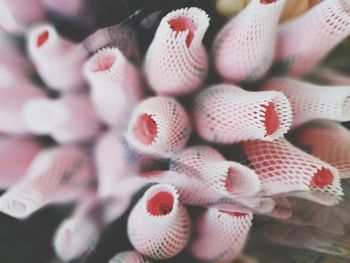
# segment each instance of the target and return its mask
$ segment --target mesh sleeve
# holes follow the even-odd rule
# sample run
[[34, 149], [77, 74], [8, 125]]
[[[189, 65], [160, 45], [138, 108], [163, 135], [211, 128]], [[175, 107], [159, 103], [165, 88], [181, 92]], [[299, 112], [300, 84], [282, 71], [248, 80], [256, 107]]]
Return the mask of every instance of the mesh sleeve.
[[49, 87], [62, 91], [71, 91], [84, 87], [84, 82], [81, 70], [82, 66], [87, 55], [87, 53], [82, 46], [68, 41], [59, 36], [55, 28], [49, 24], [43, 24], [37, 26], [28, 32], [28, 51], [37, 70], [40, 76]]
[[212, 148], [207, 146], [198, 146], [186, 149], [171, 160], [170, 169], [176, 172], [186, 174], [203, 183], [204, 187], [217, 192], [224, 196], [230, 197], [242, 195], [247, 195], [255, 193], [259, 190], [260, 183], [258, 178], [254, 171], [235, 162], [226, 161], [222, 155], [219, 152]]
[[172, 257], [179, 253], [186, 245], [190, 235], [191, 223], [186, 208], [179, 202], [177, 190], [172, 186], [164, 184], [159, 184], [149, 188], [130, 213], [128, 220], [127, 227], [128, 236], [130, 241], [137, 251], [152, 258], [159, 259], [164, 259]]
[[196, 98], [194, 104], [194, 121], [197, 131], [202, 138], [209, 141], [224, 144], [231, 144], [250, 139], [273, 140], [278, 138], [287, 132], [292, 120], [292, 112], [290, 104], [287, 98], [280, 92], [273, 91], [265, 92], [254, 92], [246, 91], [233, 85], [221, 84], [212, 87], [200, 93]]
[[88, 158], [83, 152], [72, 146], [60, 147], [46, 150], [37, 155], [31, 164], [24, 178], [17, 184], [11, 188], [0, 197], [0, 210], [4, 213], [16, 218], [25, 218], [44, 206], [51, 203], [65, 202], [70, 201], [76, 198], [92, 179], [92, 175]]
[[25, 31], [26, 27], [33, 23], [42, 21], [45, 17], [45, 12], [39, 0], [3, 0], [0, 4], [0, 27], [6, 31], [12, 33], [22, 33]]
[[191, 245], [191, 251], [194, 256], [202, 262], [232, 262], [238, 255], [241, 251], [243, 247], [253, 220], [252, 214], [247, 214], [222, 211], [212, 208], [205, 211], [199, 219], [198, 226], [198, 236]]
[[136, 251], [123, 251], [125, 252], [121, 252], [116, 255], [111, 259], [110, 259], [108, 263], [151, 263], [152, 261], [148, 259], [144, 256]]
[[163, 95], [184, 95], [199, 89], [205, 80], [208, 68], [208, 60], [205, 48], [202, 43], [203, 37], [209, 24], [209, 18], [205, 12], [195, 7], [179, 9], [166, 15], [161, 21], [154, 38], [147, 52], [145, 59], [145, 72], [151, 88], [156, 92]]
[[191, 129], [189, 119], [186, 112], [180, 104], [174, 99], [166, 97], [153, 97], [145, 100], [138, 105], [134, 111], [128, 128], [127, 137], [129, 143], [139, 152], [162, 157], [169, 157], [185, 146], [189, 137]]
[[56, 253], [62, 260], [67, 261], [80, 257], [89, 250], [93, 248], [99, 237], [99, 233], [101, 229], [98, 218], [94, 214], [98, 208], [96, 196], [90, 194], [76, 207], [72, 216], [66, 219], [60, 224], [55, 233], [53, 241], [54, 248]]
[[119, 126], [125, 124], [126, 116], [130, 115], [133, 105], [141, 99], [143, 95], [141, 82], [139, 74], [136, 68], [132, 64], [131, 65], [118, 48], [106, 48], [100, 50], [84, 63], [83, 72], [86, 79], [89, 82], [91, 90], [91, 98], [101, 119], [111, 126]]
[[350, 32], [350, 3], [346, 0], [324, 0], [303, 15], [281, 25], [278, 30], [276, 59], [284, 64], [288, 70], [290, 74], [297, 75], [301, 75], [308, 72], [314, 66], [320, 62], [328, 53], [332, 49], [340, 42], [347, 37]]
[[294, 195], [327, 205], [332, 205], [338, 203], [343, 195], [338, 172], [335, 168], [324, 162], [300, 150], [292, 145], [284, 139], [270, 142], [257, 140], [245, 142], [243, 147], [246, 155], [246, 159], [243, 163], [249, 163], [249, 165], [258, 175], [260, 179], [262, 192], [263, 195], [270, 195], [283, 194]]
[[316, 119], [327, 119], [341, 121], [350, 121], [350, 87], [340, 86], [320, 86], [297, 80], [286, 78], [274, 78], [265, 85], [265, 89], [276, 90], [284, 93], [287, 97], [292, 105], [293, 119], [292, 127], [294, 127], [311, 120]]
[[252, 0], [246, 8], [244, 9], [225, 26], [221, 30], [216, 38], [214, 45], [214, 52], [215, 66], [219, 74], [226, 80], [231, 82], [252, 81], [262, 77], [268, 70], [272, 63], [274, 55], [278, 21], [282, 10], [286, 0], [268, 1]]
[[27, 102], [23, 108], [22, 117], [27, 128], [33, 133], [41, 135], [45, 134], [50, 135], [59, 143], [69, 143], [91, 139], [97, 134], [101, 127], [96, 115], [92, 104], [87, 96], [67, 96], [56, 100], [52, 99], [38, 99]]
[[[97, 172], [98, 186], [98, 193], [101, 198], [104, 198], [115, 195], [114, 194], [116, 186], [122, 178], [133, 173], [132, 165], [128, 159], [128, 154], [121, 140], [113, 132], [109, 132], [100, 137], [95, 146], [94, 152]], [[132, 164], [136, 166], [137, 163]]]
[[45, 94], [38, 88], [34, 86], [25, 84], [19, 88], [0, 88], [0, 132], [17, 135], [27, 134], [29, 131], [22, 120], [21, 115], [22, 110], [24, 105], [29, 101], [33, 99], [40, 98], [44, 98]]
[[4, 138], [0, 138], [0, 158], [1, 162], [0, 169], [0, 188], [2, 189], [7, 188], [13, 185], [19, 181], [23, 177], [35, 156], [43, 149], [33, 138], [27, 137], [6, 137]]
[[350, 178], [350, 132], [345, 128], [336, 122], [324, 121], [315, 121], [303, 127], [296, 135], [296, 142], [299, 147], [306, 151], [337, 168], [341, 178]]

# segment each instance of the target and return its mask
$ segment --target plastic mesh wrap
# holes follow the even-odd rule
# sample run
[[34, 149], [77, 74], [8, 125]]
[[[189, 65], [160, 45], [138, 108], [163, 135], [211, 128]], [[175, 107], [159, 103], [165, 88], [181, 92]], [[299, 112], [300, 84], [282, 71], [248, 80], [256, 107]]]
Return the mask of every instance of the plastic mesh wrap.
[[38, 88], [34, 86], [27, 84], [21, 83], [24, 84], [19, 87], [21, 88], [0, 88], [0, 132], [12, 134], [24, 134], [28, 133], [28, 130], [21, 118], [21, 113], [25, 103], [33, 99], [40, 98], [45, 98], [45, 93]]
[[32, 23], [38, 22], [43, 20], [45, 15], [44, 11], [41, 5], [41, 0], [2, 0], [0, 3], [0, 27], [6, 31], [13, 33], [20, 33], [24, 31], [26, 27]]
[[204, 212], [200, 218], [197, 226], [198, 230], [198, 237], [196, 238], [191, 246], [191, 253], [202, 262], [232, 262], [238, 255], [241, 251], [243, 247], [252, 223], [253, 215], [249, 213], [247, 214], [221, 211], [214, 208], [210, 208]]
[[259, 190], [260, 183], [258, 178], [254, 171], [238, 163], [225, 160], [225, 159], [219, 152], [212, 148], [207, 146], [199, 146], [195, 147], [192, 147], [185, 150], [173, 158], [172, 158], [169, 169], [179, 173], [185, 174], [190, 177], [203, 183], [205, 189], [209, 189], [217, 192], [224, 196], [230, 197], [243, 195], [247, 195], [255, 193]]
[[49, 24], [44, 24], [34, 27], [28, 34], [28, 51], [37, 70], [40, 76], [48, 86], [57, 90], [70, 91], [82, 88], [84, 84], [82, 73], [82, 66], [87, 55], [87, 53], [83, 47], [60, 37], [54, 27]]
[[100, 137], [95, 146], [95, 157], [97, 172], [98, 186], [98, 190], [99, 196], [103, 198], [111, 196], [115, 194], [116, 187], [121, 181], [124, 177], [129, 176], [134, 173], [137, 169], [133, 165], [137, 166], [137, 163], [131, 164], [128, 159], [129, 158], [126, 146], [118, 136], [113, 132], [109, 132]]
[[92, 104], [87, 96], [68, 96], [55, 100], [51, 99], [34, 99], [26, 103], [23, 108], [22, 117], [28, 130], [36, 134], [50, 134], [58, 143], [68, 143], [86, 140], [93, 138], [98, 133], [100, 126]]
[[276, 59], [284, 64], [288, 69], [289, 73], [296, 75], [301, 75], [308, 72], [314, 66], [320, 62], [328, 53], [328, 52], [349, 35], [350, 31], [350, 3], [346, 0], [324, 0], [303, 15], [281, 25], [278, 30], [277, 50]]
[[320, 86], [297, 80], [286, 78], [275, 78], [265, 84], [265, 89], [276, 90], [284, 93], [291, 103], [293, 112], [293, 120], [292, 127], [294, 127], [311, 120], [316, 119], [327, 119], [341, 121], [350, 121], [350, 87], [340, 86]]
[[286, 0], [268, 1], [252, 0], [246, 8], [235, 17], [219, 32], [214, 45], [214, 50], [215, 66], [219, 74], [226, 80], [231, 82], [250, 81], [256, 80], [264, 75], [272, 64], [274, 55], [278, 21], [282, 10]]
[[195, 7], [179, 9], [166, 15], [161, 21], [154, 38], [147, 52], [145, 59], [145, 70], [148, 81], [152, 89], [159, 94], [168, 95], [184, 95], [192, 92], [201, 87], [206, 77], [208, 66], [208, 60], [205, 48], [202, 43], [202, 40], [209, 24], [209, 18], [205, 12]]
[[207, 89], [199, 94], [196, 98], [194, 104], [194, 120], [197, 131], [201, 137], [209, 141], [225, 144], [229, 144], [252, 139], [273, 140], [278, 138], [287, 132], [292, 120], [292, 113], [289, 101], [281, 92], [274, 91], [264, 92], [254, 92], [246, 91], [233, 85], [225, 84], [220, 84]]
[[72, 146], [65, 146], [46, 150], [37, 155], [31, 164], [24, 178], [17, 184], [11, 188], [0, 197], [0, 210], [4, 213], [17, 218], [25, 218], [47, 204], [57, 202], [65, 202], [70, 201], [76, 198], [91, 180], [92, 176], [87, 156], [80, 150]]
[[166, 97], [153, 97], [145, 100], [138, 105], [134, 111], [128, 128], [127, 137], [129, 143], [139, 152], [162, 157], [170, 157], [176, 152], [184, 147], [189, 137], [191, 129], [190, 123], [187, 114], [181, 105], [174, 99]]
[[102, 119], [108, 124], [114, 126], [124, 124], [129, 119], [125, 116], [129, 116], [135, 103], [139, 101], [143, 95], [141, 82], [139, 74], [136, 69], [123, 55], [118, 48], [106, 48], [99, 51], [95, 54], [85, 63], [83, 68], [84, 76], [90, 84], [92, 100], [101, 119]]
[[284, 139], [273, 141], [261, 141], [257, 140], [245, 142], [243, 145], [246, 156], [244, 162], [248, 164], [258, 174], [261, 184], [262, 195], [270, 195], [283, 194], [294, 195], [327, 205], [332, 205], [338, 203], [343, 195], [338, 172], [334, 167], [300, 150], [292, 145]]
[[345, 128], [336, 122], [324, 121], [315, 121], [303, 127], [296, 135], [296, 143], [301, 148], [338, 169], [341, 178], [350, 178], [350, 132]]
[[172, 186], [164, 184], [159, 184], [149, 188], [130, 213], [128, 220], [127, 229], [130, 241], [137, 251], [152, 258], [159, 259], [163, 259], [172, 257], [179, 253], [185, 246], [189, 238], [191, 226], [190, 220], [185, 207], [179, 202], [177, 190]]
[[110, 259], [108, 263], [148, 263], [152, 262], [141, 254], [136, 251], [123, 251], [125, 252], [121, 252], [116, 255], [111, 259]]
[[43, 149], [33, 138], [27, 137], [0, 137], [0, 158], [1, 162], [0, 169], [0, 188], [2, 189], [7, 188], [13, 185], [17, 182], [23, 177], [35, 156]]

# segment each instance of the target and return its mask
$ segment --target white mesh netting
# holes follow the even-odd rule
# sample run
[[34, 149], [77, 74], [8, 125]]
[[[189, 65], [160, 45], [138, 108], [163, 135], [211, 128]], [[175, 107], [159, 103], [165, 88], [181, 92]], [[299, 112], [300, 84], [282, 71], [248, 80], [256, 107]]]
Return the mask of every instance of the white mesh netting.
[[301, 124], [314, 119], [327, 119], [341, 121], [350, 121], [350, 87], [340, 86], [321, 86], [289, 78], [274, 78], [265, 84], [264, 89], [272, 90], [276, 90], [284, 93], [289, 100], [292, 106], [293, 116], [293, 120], [292, 127], [295, 127]]
[[118, 48], [105, 48], [100, 50], [85, 62], [83, 68], [83, 72], [86, 79], [89, 82], [91, 90], [91, 98], [101, 119], [111, 126], [117, 126], [126, 124], [127, 120], [129, 119], [125, 117], [130, 115], [133, 106], [142, 98], [143, 94], [141, 80], [136, 68], [127, 60]]
[[64, 220], [58, 227], [54, 236], [53, 243], [55, 251], [59, 258], [65, 261], [69, 261], [79, 257], [94, 247], [98, 240], [101, 229], [96, 213], [99, 209], [98, 205], [98, 201], [95, 195], [89, 194], [78, 204], [72, 216]]
[[146, 54], [144, 67], [147, 78], [151, 88], [156, 92], [163, 95], [184, 95], [192, 92], [200, 88], [206, 78], [208, 67], [208, 58], [205, 48], [202, 43], [202, 40], [209, 24], [209, 17], [204, 11], [195, 7], [179, 9], [166, 15], [161, 21], [154, 38]]
[[129, 215], [127, 227], [128, 236], [130, 241], [137, 251], [152, 258], [159, 259], [164, 259], [172, 257], [179, 253], [186, 245], [190, 235], [191, 225], [190, 219], [186, 209], [179, 201], [177, 191], [173, 186], [165, 184], [158, 184], [149, 188], [138, 202]]
[[65, 202], [76, 198], [92, 179], [92, 175], [89, 162], [88, 157], [85, 153], [73, 146], [62, 146], [55, 148], [46, 150], [37, 155], [31, 164], [24, 178], [17, 184], [0, 197], [0, 210], [4, 213], [17, 218], [25, 218], [47, 204], [55, 202]]
[[253, 215], [249, 213], [249, 214], [238, 213], [221, 211], [214, 208], [210, 208], [202, 214], [197, 225], [198, 231], [198, 237], [196, 238], [191, 246], [191, 253], [202, 262], [232, 262], [238, 255], [241, 251], [243, 247], [252, 223]]
[[229, 197], [252, 194], [258, 192], [260, 185], [259, 180], [254, 171], [238, 163], [225, 160], [225, 158], [216, 150], [207, 146], [197, 146], [188, 148], [173, 158], [170, 163], [170, 169], [178, 173], [184, 174], [202, 183], [206, 189], [216, 191], [223, 196]]
[[4, 29], [6, 31], [14, 33], [23, 33], [28, 25], [41, 21], [45, 18], [45, 11], [42, 5], [41, 0], [2, 0], [0, 3], [0, 29]]
[[162, 157], [170, 157], [185, 146], [189, 137], [191, 130], [191, 126], [186, 112], [182, 106], [174, 99], [166, 97], [151, 97], [141, 102], [134, 111], [127, 132], [127, 139], [131, 146], [132, 146], [139, 152]]
[[151, 263], [151, 260], [148, 259], [141, 254], [136, 251], [123, 251], [125, 252], [121, 252], [116, 255], [111, 259], [110, 259], [108, 263]]
[[[128, 161], [129, 153], [128, 153], [124, 143], [122, 141], [114, 132], [107, 132], [100, 137], [95, 146], [94, 151], [96, 167], [97, 171], [98, 187], [98, 192], [99, 196], [103, 198], [109, 197], [115, 195], [116, 186], [120, 183], [122, 179], [136, 172], [136, 168]], [[137, 162], [134, 162], [133, 165], [137, 166]]]
[[350, 132], [344, 127], [336, 122], [326, 121], [315, 121], [303, 127], [296, 135], [296, 144], [306, 151], [337, 168], [341, 178], [350, 178]]
[[236, 86], [227, 84], [220, 84], [207, 89], [199, 94], [196, 98], [194, 104], [194, 120], [197, 131], [201, 137], [209, 141], [225, 144], [235, 143], [250, 139], [273, 140], [278, 138], [287, 132], [292, 120], [292, 112], [290, 104], [287, 98], [280, 92], [275, 91], [263, 92], [256, 92], [246, 91]]
[[286, 0], [271, 1], [264, 3], [259, 0], [252, 0], [246, 8], [244, 9], [235, 17], [221, 30], [216, 38], [214, 45], [215, 66], [219, 74], [226, 80], [231, 82], [252, 81], [262, 77], [268, 70], [272, 63], [274, 55], [278, 20]]
[[18, 135], [23, 134], [29, 133], [28, 129], [27, 129], [22, 120], [21, 115], [22, 109], [25, 103], [33, 99], [40, 98], [45, 98], [45, 93], [38, 88], [34, 86], [22, 83], [18, 88], [0, 88], [0, 120], [1, 118], [0, 127], [0, 132]]
[[22, 117], [26, 127], [34, 134], [43, 135], [51, 135], [58, 143], [69, 143], [91, 139], [98, 133], [101, 127], [94, 110], [94, 108], [88, 96], [83, 95], [81, 96], [68, 96], [57, 99], [34, 99], [29, 101], [23, 106]]
[[84, 82], [81, 70], [83, 64], [87, 56], [87, 53], [82, 46], [69, 41], [59, 36], [55, 28], [49, 24], [43, 24], [36, 26], [28, 32], [28, 46], [27, 48], [30, 56], [40, 76], [47, 85], [57, 90], [68, 91], [79, 89], [84, 86]]
[[272, 195], [281, 194], [294, 195], [309, 199], [327, 205], [332, 205], [338, 203], [343, 195], [338, 172], [334, 167], [298, 149], [284, 139], [280, 139], [275, 141], [261, 141], [257, 140], [245, 142], [243, 145], [246, 156], [244, 162], [258, 174], [261, 184], [262, 195]]
[[43, 148], [33, 138], [27, 137], [0, 137], [0, 158], [1, 162], [0, 169], [0, 188], [3, 189], [10, 187], [22, 178], [26, 172], [32, 161], [35, 157]]
[[281, 25], [278, 30], [276, 60], [284, 63], [288, 70], [293, 75], [301, 75], [308, 72], [314, 66], [320, 62], [328, 53], [328, 52], [349, 35], [350, 31], [350, 4], [348, 0], [324, 0], [303, 15]]

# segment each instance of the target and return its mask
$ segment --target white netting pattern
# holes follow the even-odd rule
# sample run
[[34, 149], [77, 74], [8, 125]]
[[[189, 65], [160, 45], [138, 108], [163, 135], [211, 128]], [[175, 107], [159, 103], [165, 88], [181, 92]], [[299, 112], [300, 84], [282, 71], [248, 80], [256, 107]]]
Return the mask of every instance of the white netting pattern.
[[[274, 91], [264, 92], [254, 92], [246, 91], [233, 85], [225, 84], [220, 84], [207, 89], [199, 94], [196, 98], [194, 104], [194, 121], [199, 135], [206, 140], [218, 143], [227, 144], [235, 143], [251, 139], [272, 140], [277, 139], [287, 132], [292, 121], [292, 113], [289, 101], [281, 92]], [[267, 109], [272, 107], [272, 113]]]
[[28, 216], [48, 203], [57, 202], [64, 202], [69, 201], [77, 197], [86, 186], [92, 179], [92, 174], [90, 168], [88, 156], [82, 151], [73, 146], [63, 146], [47, 150], [38, 154], [31, 164], [24, 178], [17, 184], [0, 197], [0, 208], [2, 212], [17, 218], [22, 218]]
[[125, 252], [121, 252], [116, 255], [111, 259], [110, 259], [108, 263], [148, 263], [152, 262], [141, 254], [136, 251], [123, 251]]
[[[152, 97], [141, 102], [134, 111], [128, 128], [127, 137], [129, 143], [139, 152], [162, 157], [169, 157], [185, 146], [189, 137], [191, 130], [191, 126], [186, 112], [182, 106], [174, 99], [166, 97]], [[139, 123], [140, 118], [145, 115], [154, 123], [154, 127], [156, 134], [154, 134], [152, 139], [149, 143], [145, 143], [139, 140], [135, 133], [135, 128], [143, 133], [145, 128], [149, 124]]]
[[[127, 229], [129, 239], [136, 250], [145, 255], [157, 259], [164, 259], [172, 257], [179, 253], [186, 245], [190, 235], [191, 225], [190, 219], [186, 209], [181, 203], [179, 203], [177, 191], [173, 186], [165, 184], [158, 184], [149, 188], [130, 213], [128, 220]], [[164, 213], [158, 215], [152, 214], [148, 206], [150, 202], [156, 202], [155, 206]], [[172, 199], [170, 203], [166, 200], [153, 200], [158, 194], [166, 194], [168, 199], [170, 195]]]
[[324, 121], [316, 121], [318, 122], [313, 122], [301, 129], [296, 136], [296, 141], [297, 145], [304, 150], [337, 168], [341, 178], [350, 178], [350, 132], [344, 127], [336, 122]]
[[84, 84], [84, 82], [81, 70], [83, 64], [86, 58], [87, 54], [83, 47], [60, 37], [54, 27], [49, 24], [41, 24], [43, 25], [38, 25], [28, 32], [28, 46], [27, 48], [33, 62], [40, 76], [46, 84], [52, 88], [59, 90], [72, 90], [82, 88]]
[[349, 35], [350, 31], [350, 4], [348, 0], [324, 0], [303, 15], [281, 25], [278, 30], [278, 34], [276, 59], [285, 64], [291, 74], [296, 75], [300, 75], [306, 73], [314, 66], [320, 62], [328, 53], [334, 47]]
[[24, 85], [19, 88], [0, 88], [0, 120], [1, 118], [0, 127], [0, 132], [18, 135], [23, 134], [29, 133], [21, 118], [21, 114], [24, 104], [32, 99], [41, 98], [45, 98], [44, 92], [34, 86], [30, 85]]
[[341, 121], [350, 121], [350, 87], [340, 86], [321, 86], [293, 79], [285, 78], [275, 78], [265, 84], [265, 89], [272, 90], [276, 90], [284, 93], [289, 100], [292, 106], [293, 116], [293, 121], [292, 126], [294, 127], [314, 119], [327, 119]]
[[[300, 191], [300, 195], [304, 198], [310, 199], [327, 205], [336, 203], [341, 200], [341, 196], [343, 195], [338, 172], [335, 168], [324, 162], [302, 151], [294, 146], [284, 139], [273, 141], [261, 141], [257, 140], [245, 142], [243, 146], [246, 155], [243, 161], [258, 174], [261, 183], [262, 195], [291, 194], [293, 192]], [[330, 180], [323, 185], [322, 180], [326, 180], [330, 172]], [[321, 179], [321, 185], [313, 184], [313, 180], [317, 181]], [[326, 170], [326, 175], [317, 173]]]
[[124, 56], [118, 48], [103, 48], [86, 61], [83, 67], [83, 72], [86, 79], [89, 82], [91, 90], [91, 98], [100, 117], [109, 125], [114, 126], [123, 125], [129, 119], [125, 117], [130, 115], [132, 108], [143, 96], [142, 86], [139, 73], [135, 67]]
[[[208, 67], [208, 58], [205, 48], [202, 43], [202, 40], [209, 24], [209, 18], [205, 12], [195, 7], [174, 10], [166, 15], [161, 21], [154, 38], [147, 52], [145, 59], [145, 72], [150, 86], [155, 92], [165, 95], [184, 95], [192, 92], [201, 87], [206, 78]], [[172, 30], [171, 20], [176, 23], [176, 19], [180, 19]]]
[[263, 76], [268, 70], [272, 63], [274, 55], [278, 20], [286, 0], [279, 0], [268, 4], [264, 4], [259, 0], [252, 0], [246, 8], [235, 17], [221, 30], [216, 38], [214, 46], [215, 65], [218, 72], [224, 79], [232, 82], [249, 81], [255, 80]]
[[58, 143], [69, 143], [91, 139], [97, 134], [100, 128], [100, 124], [95, 113], [94, 108], [88, 97], [83, 95], [81, 96], [68, 96], [57, 99], [34, 99], [26, 103], [23, 108], [22, 117], [28, 130], [35, 134], [47, 134], [52, 136]]
[[187, 176], [199, 181], [203, 184], [205, 188], [212, 191], [216, 191], [223, 196], [229, 197], [252, 194], [258, 191], [260, 186], [258, 178], [254, 171], [238, 163], [227, 161], [224, 158], [217, 150], [207, 146], [197, 146], [188, 148], [173, 158], [172, 159], [170, 165], [170, 169], [178, 173], [187, 175]]
[[202, 262], [232, 262], [240, 253], [243, 247], [252, 223], [253, 215], [251, 214], [231, 214], [218, 210], [214, 208], [210, 208], [203, 214], [199, 220], [198, 229], [198, 236], [191, 246], [191, 253]]
[[1, 162], [0, 169], [0, 188], [3, 189], [7, 188], [11, 186], [21, 179], [25, 174], [32, 161], [39, 152], [43, 149], [33, 138], [27, 137], [8, 137], [4, 138], [0, 137], [0, 158]]

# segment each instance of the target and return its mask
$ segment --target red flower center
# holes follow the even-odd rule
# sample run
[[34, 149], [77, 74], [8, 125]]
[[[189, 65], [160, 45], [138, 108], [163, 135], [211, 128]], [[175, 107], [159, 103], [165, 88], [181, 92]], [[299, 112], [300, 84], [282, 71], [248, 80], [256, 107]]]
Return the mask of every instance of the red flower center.
[[172, 210], [173, 208], [174, 200], [173, 195], [167, 192], [160, 192], [155, 194], [152, 198], [148, 200], [147, 205], [147, 209], [150, 214], [156, 216], [165, 215], [169, 214]]
[[188, 34], [186, 40], [187, 49], [190, 46], [194, 36], [194, 32], [196, 29], [196, 27], [194, 23], [191, 19], [183, 17], [177, 17], [179, 18], [175, 18], [168, 21], [168, 23], [173, 31], [178, 32], [182, 32], [188, 30]]

